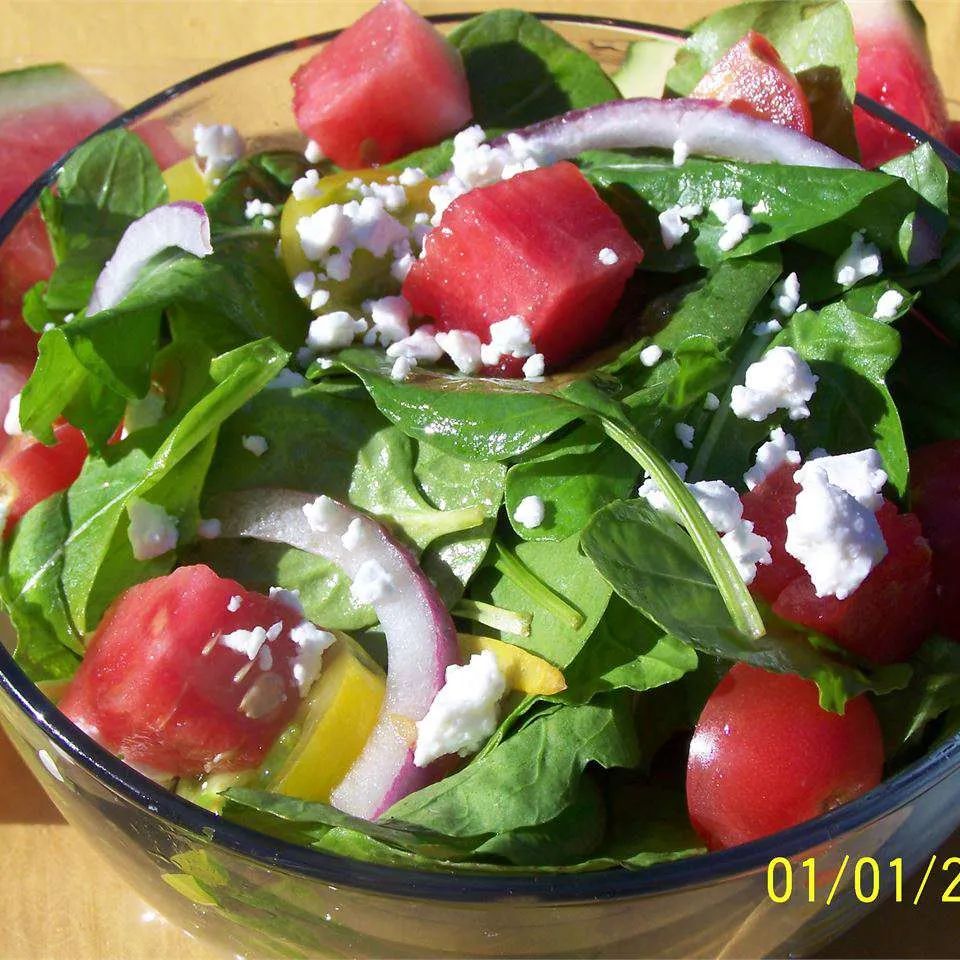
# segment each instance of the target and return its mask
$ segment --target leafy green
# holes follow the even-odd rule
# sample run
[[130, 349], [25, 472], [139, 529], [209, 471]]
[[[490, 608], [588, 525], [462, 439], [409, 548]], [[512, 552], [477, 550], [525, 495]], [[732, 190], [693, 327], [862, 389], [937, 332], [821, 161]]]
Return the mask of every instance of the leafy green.
[[495, 10], [471, 19], [452, 32], [449, 38], [462, 55], [469, 85], [475, 121], [484, 127], [514, 128], [545, 119], [568, 110], [589, 106], [620, 97], [616, 87], [594, 60], [530, 14], [516, 10]]
[[867, 690], [886, 691], [903, 686], [909, 677], [909, 668], [893, 667], [875, 671], [870, 677], [855, 667], [829, 657], [799, 632], [793, 635], [771, 632], [760, 638], [749, 638], [735, 628], [718, 588], [682, 528], [641, 500], [614, 502], [597, 513], [585, 529], [581, 538], [583, 548], [618, 594], [670, 634], [707, 653], [728, 659], [745, 661], [770, 670], [797, 673], [816, 681], [820, 690], [821, 706], [841, 713], [847, 699]]
[[779, 0], [779, 2], [749, 2], [723, 9], [695, 24], [692, 35], [678, 54], [675, 65], [667, 76], [667, 87], [677, 95], [689, 95], [700, 79], [748, 30], [755, 30], [771, 42], [786, 65], [796, 76], [810, 105], [814, 123], [814, 137], [853, 157], [858, 156], [853, 127], [852, 106], [856, 88], [857, 52], [851, 17], [845, 3], [834, 0], [819, 3], [806, 0]]
[[308, 165], [302, 154], [290, 151], [266, 151], [245, 157], [233, 165], [227, 174], [204, 204], [210, 218], [215, 240], [218, 232], [231, 227], [245, 228], [251, 225], [245, 214], [246, 203], [253, 197], [281, 208], [288, 197], [293, 183], [303, 175]]

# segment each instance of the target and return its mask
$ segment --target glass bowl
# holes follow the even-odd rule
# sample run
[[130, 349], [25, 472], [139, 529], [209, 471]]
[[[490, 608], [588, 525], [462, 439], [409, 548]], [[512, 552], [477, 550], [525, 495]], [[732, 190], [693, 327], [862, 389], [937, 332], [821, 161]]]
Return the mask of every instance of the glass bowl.
[[[738, 848], [636, 871], [610, 870], [585, 874], [452, 874], [378, 866], [295, 847], [232, 824], [168, 792], [107, 753], [64, 718], [0, 646], [0, 723], [62, 813], [129, 881], [142, 896], [180, 927], [233, 953], [260, 957], [313, 955], [363, 957], [480, 956], [715, 957], [807, 954], [832, 940], [872, 908], [869, 883], [855, 896], [852, 869], [840, 866], [870, 856], [883, 866], [900, 857], [905, 878], [960, 825], [960, 737], [951, 740], [860, 799], [790, 830]], [[236, 124], [254, 150], [303, 146], [290, 112], [289, 76], [302, 61], [336, 34], [331, 32], [275, 46], [217, 66], [158, 93], [110, 123], [110, 127], [160, 120], [186, 145], [197, 121]], [[680, 40], [683, 32], [636, 23], [574, 15], [541, 17], [612, 71], [622, 62], [627, 43], [645, 34]], [[55, 177], [58, 164], [42, 177], [0, 219], [0, 243], [34, 206], [41, 188]], [[794, 877], [792, 896], [780, 904], [770, 897], [767, 867], [777, 857], [774, 891], [781, 900], [788, 865]], [[451, 29], [470, 15], [450, 14], [431, 18], [443, 29]], [[802, 861], [815, 856], [818, 881], [811, 893]], [[960, 169], [960, 158], [938, 143], [934, 145], [953, 169]], [[908, 130], [894, 114], [885, 118]]]

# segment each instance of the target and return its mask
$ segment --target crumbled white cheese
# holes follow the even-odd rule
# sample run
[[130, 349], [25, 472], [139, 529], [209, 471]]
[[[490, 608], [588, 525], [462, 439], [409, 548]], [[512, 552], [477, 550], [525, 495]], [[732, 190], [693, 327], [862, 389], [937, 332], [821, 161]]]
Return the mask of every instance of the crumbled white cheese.
[[222, 176], [230, 166], [242, 157], [245, 151], [244, 141], [234, 126], [223, 124], [206, 125], [197, 123], [194, 128], [193, 133], [195, 145], [195, 153], [198, 159], [204, 161], [204, 176], [209, 180]]
[[[685, 485], [703, 511], [709, 522], [718, 532], [724, 533], [733, 530], [742, 518], [742, 503], [736, 490], [719, 480], [707, 480]], [[652, 478], [647, 478], [638, 489], [638, 496], [644, 499], [656, 510], [679, 522], [680, 516], [659, 486]], [[685, 477], [687, 469], [684, 464], [672, 461], [670, 465], [681, 478]]]
[[304, 176], [296, 180], [291, 187], [291, 193], [294, 199], [298, 201], [317, 198], [321, 195], [318, 186], [320, 178], [318, 171], [314, 169], [310, 169], [305, 172]]
[[316, 627], [313, 623], [306, 620], [291, 630], [290, 637], [298, 648], [298, 655], [291, 661], [293, 676], [298, 685], [300, 696], [305, 696], [321, 671], [323, 653], [335, 642], [336, 638], [334, 634]]
[[895, 317], [899, 311], [904, 301], [903, 295], [896, 290], [891, 289], [884, 292], [878, 299], [874, 313], [874, 318], [880, 320], [891, 319]]
[[260, 674], [246, 692], [240, 703], [239, 709], [247, 718], [255, 720], [267, 716], [279, 707], [286, 699], [282, 680], [277, 674], [268, 672]]
[[364, 536], [364, 526], [361, 518], [355, 517], [350, 522], [345, 533], [342, 535], [341, 540], [345, 549], [352, 551], [360, 545]]
[[888, 478], [883, 468], [881, 457], [876, 449], [869, 448], [848, 454], [830, 456], [819, 456], [810, 460], [794, 474], [796, 482], [803, 485], [806, 477], [811, 471], [818, 470], [825, 472], [828, 482], [841, 489], [853, 497], [864, 507], [872, 511], [879, 510], [883, 503], [882, 490]]
[[325, 157], [323, 150], [317, 142], [311, 139], [308, 142], [304, 152], [304, 157], [309, 164], [315, 165], [320, 163]]
[[694, 427], [688, 423], [680, 422], [675, 425], [674, 430], [675, 435], [685, 449], [692, 449], [695, 433]]
[[18, 436], [22, 435], [22, 429], [20, 419], [21, 393], [17, 393], [11, 399], [9, 403], [8, 409], [5, 415], [3, 425], [4, 432], [10, 436]]
[[701, 205], [696, 204], [678, 205], [665, 209], [658, 217], [663, 245], [667, 251], [673, 249], [689, 231], [689, 225], [687, 221], [702, 214], [703, 210]]
[[333, 526], [339, 522], [340, 510], [338, 504], [326, 495], [320, 495], [311, 503], [305, 504], [302, 509], [311, 530], [322, 533], [329, 532]]
[[611, 266], [616, 265], [619, 261], [619, 256], [612, 248], [604, 247], [598, 252], [598, 261], [605, 266]]
[[769, 206], [765, 198], [754, 205], [751, 211], [751, 214], [769, 214], [770, 210]]
[[542, 378], [545, 371], [545, 356], [541, 353], [536, 353], [527, 358], [522, 366], [522, 372], [525, 379], [534, 380]]
[[352, 597], [359, 603], [366, 604], [375, 603], [390, 598], [396, 591], [396, 586], [389, 574], [377, 560], [370, 559], [363, 562], [355, 574], [350, 589]]
[[471, 656], [469, 663], [462, 666], [454, 664], [446, 668], [444, 685], [434, 699], [425, 717], [416, 723], [417, 739], [414, 755], [414, 764], [419, 767], [425, 767], [440, 757], [455, 753], [466, 756], [476, 752], [495, 730], [498, 722], [498, 704], [506, 689], [505, 680], [494, 655], [488, 650]]
[[391, 367], [390, 375], [392, 380], [399, 381], [403, 381], [407, 379], [412, 371], [417, 365], [417, 359], [404, 356], [398, 356]]
[[858, 231], [851, 235], [851, 244], [838, 259], [835, 264], [835, 278], [837, 283], [844, 287], [850, 287], [860, 280], [870, 276], [879, 275], [882, 271], [882, 263], [879, 249], [873, 244], [865, 241], [864, 231]]
[[311, 294], [309, 305], [312, 312], [318, 313], [325, 307], [331, 298], [331, 294], [329, 290], [325, 289], [317, 289]]
[[313, 271], [303, 271], [295, 276], [293, 280], [294, 291], [299, 298], [306, 300], [310, 298], [316, 288], [317, 276]]
[[435, 335], [436, 343], [451, 359], [459, 371], [469, 375], [474, 373], [481, 367], [481, 341], [473, 332], [460, 330], [455, 330], [447, 332], [440, 332]]
[[703, 406], [704, 410], [711, 412], [718, 410], [720, 406], [720, 399], [714, 392], [709, 392], [705, 395]]
[[243, 435], [241, 441], [243, 448], [258, 458], [262, 456], [269, 450], [269, 445], [267, 441], [263, 436], [257, 435]]
[[661, 347], [655, 344], [649, 344], [640, 351], [639, 358], [642, 365], [649, 368], [654, 366], [663, 358], [663, 351]]
[[422, 169], [414, 167], [407, 167], [399, 174], [398, 181], [403, 187], [410, 187], [415, 186], [425, 181], [427, 177], [425, 173]]
[[718, 241], [718, 248], [724, 252], [729, 252], [742, 241], [753, 226], [753, 222], [750, 216], [744, 213], [738, 213], [725, 222], [723, 231]]
[[237, 612], [241, 607], [243, 599], [241, 595], [233, 595], [228, 602], [227, 609], [230, 612]]
[[129, 518], [128, 538], [133, 550], [133, 555], [136, 560], [140, 561], [156, 558], [174, 549], [178, 541], [178, 519], [170, 515], [160, 506], [139, 498], [132, 498], [127, 506]]
[[367, 324], [365, 320], [355, 318], [345, 311], [336, 311], [319, 316], [311, 322], [308, 329], [307, 344], [312, 350], [325, 351], [343, 348], [351, 345], [356, 337], [366, 332]]
[[755, 336], [766, 336], [778, 333], [783, 329], [781, 322], [774, 318], [767, 321], [755, 324], [752, 331]]
[[767, 565], [772, 563], [770, 541], [754, 533], [754, 524], [747, 520], [742, 520], [731, 529], [721, 536], [721, 542], [734, 562], [746, 585], [750, 585], [755, 578], [758, 564]]
[[687, 142], [682, 139], [678, 139], [673, 143], [672, 154], [672, 162], [675, 167], [681, 166], [685, 163], [689, 156], [689, 146]]
[[796, 312], [800, 302], [800, 287], [797, 272], [792, 272], [775, 285], [773, 291], [773, 308], [782, 318], [788, 318]]
[[735, 217], [743, 214], [743, 203], [741, 199], [732, 196], [716, 199], [709, 204], [709, 211], [720, 220], [721, 224], [726, 224]]
[[345, 214], [343, 205], [331, 204], [322, 207], [312, 214], [300, 218], [296, 224], [296, 229], [304, 255], [311, 260], [318, 260], [334, 248], [344, 243], [350, 235], [351, 222]]
[[304, 610], [301, 602], [299, 589], [289, 589], [278, 586], [269, 587], [269, 598], [282, 603], [300, 615], [304, 615]]
[[512, 177], [520, 173], [538, 168], [537, 162], [522, 139], [515, 135], [507, 137], [507, 145], [494, 147], [484, 142], [485, 134], [480, 126], [472, 125], [454, 136], [454, 149], [451, 164], [455, 180], [466, 190], [489, 185]]
[[437, 362], [443, 357], [443, 351], [437, 342], [434, 328], [428, 324], [418, 328], [408, 337], [391, 344], [386, 351], [388, 357], [395, 358], [403, 357], [420, 362]]
[[794, 438], [780, 427], [776, 427], [770, 433], [769, 440], [765, 442], [758, 448], [754, 464], [744, 475], [744, 482], [748, 490], [752, 490], [785, 463], [795, 465], [800, 463], [800, 455], [797, 451]]
[[[679, 519], [673, 510], [671, 504], [654, 479], [648, 475], [638, 487], [637, 496], [646, 500], [652, 508], [660, 512], [665, 512], [675, 519]], [[686, 477], [688, 469], [687, 465], [678, 461], [669, 461], [669, 465], [682, 480]]]
[[535, 529], [543, 523], [545, 516], [545, 503], [539, 496], [530, 495], [523, 498], [516, 507], [513, 516], [514, 521], [518, 524], [529, 529]]
[[277, 621], [268, 629], [261, 626], [256, 626], [250, 630], [240, 629], [231, 632], [223, 636], [220, 642], [224, 646], [247, 657], [250, 662], [255, 660], [264, 644], [271, 642], [281, 635], [283, 628], [283, 621]]
[[383, 346], [387, 346], [410, 336], [409, 322], [412, 315], [412, 309], [405, 297], [397, 295], [385, 297], [364, 303], [364, 307], [370, 314], [373, 331]]
[[481, 345], [481, 359], [484, 365], [495, 366], [503, 357], [528, 358], [537, 352], [531, 338], [532, 332], [528, 323], [520, 315], [511, 315], [504, 319], [490, 324], [489, 330], [491, 339], [489, 344]]
[[809, 416], [808, 402], [814, 395], [818, 378], [811, 370], [809, 366], [792, 347], [777, 346], [768, 350], [760, 360], [750, 365], [745, 373], [745, 384], [734, 386], [731, 392], [730, 407], [738, 418], [760, 422], [778, 409], [786, 409], [791, 420], [798, 420]]
[[276, 215], [278, 209], [272, 204], [255, 198], [246, 202], [244, 214], [247, 220], [251, 220], [258, 216], [267, 217], [272, 217]]
[[208, 540], [220, 537], [222, 530], [222, 524], [220, 520], [215, 518], [201, 520], [197, 528], [197, 534], [199, 538]]
[[817, 467], [814, 460], [805, 469], [794, 512], [787, 520], [786, 552], [802, 563], [810, 577], [818, 597], [834, 596], [842, 600], [855, 591], [888, 552], [875, 513], [842, 489], [829, 482], [826, 471]]

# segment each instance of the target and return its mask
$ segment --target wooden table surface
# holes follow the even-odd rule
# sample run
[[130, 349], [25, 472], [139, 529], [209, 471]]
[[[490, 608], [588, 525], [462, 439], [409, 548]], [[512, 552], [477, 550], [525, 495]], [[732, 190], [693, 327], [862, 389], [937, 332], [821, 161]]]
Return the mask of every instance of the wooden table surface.
[[[207, 65], [289, 38], [347, 24], [370, 5], [364, 0], [27, 0], [0, 0], [0, 69], [62, 59], [76, 64], [126, 106]], [[76, 831], [65, 824], [0, 733], [0, 912], [0, 958], [7, 960], [148, 960], [177, 957], [183, 960], [211, 960], [221, 955], [170, 926], [128, 888], [123, 879], [99, 861]], [[920, 908], [885, 906], [828, 950], [835, 957], [960, 957], [956, 921], [943, 906]], [[420, 12], [431, 13], [505, 5], [560, 12], [582, 11], [680, 26], [722, 5], [716, 0], [516, 0], [494, 4], [484, 0], [413, 0]], [[951, 101], [960, 104], [960, 69], [955, 48], [960, 38], [960, 0], [919, 0], [929, 25], [935, 62]], [[960, 853], [959, 835], [948, 845], [953, 854]]]

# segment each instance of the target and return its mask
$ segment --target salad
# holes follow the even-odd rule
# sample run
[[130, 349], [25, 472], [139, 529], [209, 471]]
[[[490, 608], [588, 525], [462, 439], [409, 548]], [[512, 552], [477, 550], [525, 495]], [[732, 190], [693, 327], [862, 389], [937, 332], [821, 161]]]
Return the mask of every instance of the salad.
[[[71, 153], [33, 219], [9, 242], [38, 268], [0, 334], [5, 415], [0, 484], [5, 509], [0, 598], [17, 632], [16, 662], [82, 731], [144, 775], [230, 820], [317, 850], [425, 869], [507, 871], [637, 868], [762, 838], [856, 798], [960, 728], [960, 439], [957, 172], [936, 153], [852, 105], [859, 84], [942, 139], [952, 136], [917, 14], [908, 3], [748, 2], [696, 23], [685, 43], [637, 40], [613, 80], [592, 58], [528, 13], [497, 9], [443, 34], [399, 0], [383, 0], [295, 72], [291, 110], [303, 137], [296, 150], [248, 150], [242, 131], [209, 117], [187, 156], [162, 124], [98, 134]], [[39, 74], [0, 81], [0, 125], [15, 82], [22, 102]]]

